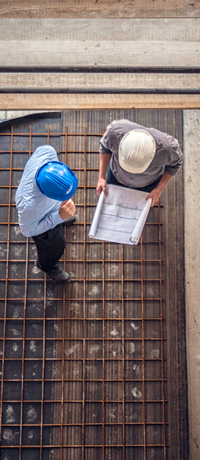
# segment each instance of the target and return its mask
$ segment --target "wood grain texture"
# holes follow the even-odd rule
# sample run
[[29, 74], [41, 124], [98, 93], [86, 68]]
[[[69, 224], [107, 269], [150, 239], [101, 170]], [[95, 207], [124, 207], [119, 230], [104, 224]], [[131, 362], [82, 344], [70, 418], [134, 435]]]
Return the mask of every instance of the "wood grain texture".
[[113, 95], [105, 94], [53, 94], [1, 94], [0, 99], [0, 110], [53, 110], [76, 109], [122, 109], [126, 108], [130, 109], [139, 108], [178, 108], [183, 109], [200, 108], [200, 95], [141, 95], [111, 94]]
[[0, 13], [1, 17], [25, 18], [29, 17], [36, 18], [85, 17], [93, 17], [97, 15], [104, 18], [108, 17], [112, 18], [141, 17], [200, 17], [200, 5], [198, 0], [191, 0], [187, 1], [183, 0], [168, 0], [166, 3], [161, 0], [154, 1], [136, 0], [133, 2], [130, 0], [123, 0], [123, 2], [116, 0], [109, 2], [106, 0], [67, 0], [69, 1], [61, 0], [58, 3], [53, 0], [45, 0], [42, 2], [39, 0], [34, 0], [31, 2], [28, 0], [20, 0], [16, 2], [15, 0], [9, 0], [9, 3], [5, 0], [1, 0], [1, 9]]

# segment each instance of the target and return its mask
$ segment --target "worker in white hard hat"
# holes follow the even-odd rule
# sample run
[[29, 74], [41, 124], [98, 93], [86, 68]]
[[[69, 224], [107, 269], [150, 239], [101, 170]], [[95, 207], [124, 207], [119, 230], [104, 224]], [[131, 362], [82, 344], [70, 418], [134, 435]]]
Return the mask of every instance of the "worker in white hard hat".
[[147, 199], [152, 198], [152, 207], [157, 203], [164, 188], [169, 181], [176, 173], [180, 167], [183, 161], [183, 154], [181, 150], [177, 139], [154, 128], [147, 128], [128, 120], [115, 120], [108, 126], [106, 131], [100, 141], [100, 153], [99, 176], [96, 189], [98, 197], [102, 190], [106, 193], [106, 183], [110, 183], [148, 192]]

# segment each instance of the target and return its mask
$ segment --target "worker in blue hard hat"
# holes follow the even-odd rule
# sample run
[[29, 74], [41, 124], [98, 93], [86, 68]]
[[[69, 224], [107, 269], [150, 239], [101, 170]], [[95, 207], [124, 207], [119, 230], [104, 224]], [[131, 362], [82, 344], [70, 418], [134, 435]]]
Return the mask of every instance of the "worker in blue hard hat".
[[76, 209], [72, 197], [76, 190], [78, 185], [78, 179], [70, 168], [66, 165], [58, 161], [57, 153], [53, 147], [48, 145], [44, 145], [37, 148], [26, 163], [19, 185], [17, 189], [15, 198], [19, 224], [22, 234], [27, 237], [32, 237], [36, 245], [38, 258], [37, 263], [37, 267], [43, 271], [51, 278], [59, 282], [66, 282], [70, 281], [70, 275], [62, 269], [58, 262], [63, 253], [65, 248], [64, 229], [75, 222], [76, 218], [75, 213]]

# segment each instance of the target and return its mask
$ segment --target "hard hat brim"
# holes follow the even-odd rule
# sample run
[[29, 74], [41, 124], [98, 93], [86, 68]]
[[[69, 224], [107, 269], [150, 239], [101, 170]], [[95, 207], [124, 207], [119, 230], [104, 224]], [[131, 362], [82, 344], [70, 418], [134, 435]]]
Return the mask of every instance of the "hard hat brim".
[[142, 167], [135, 167], [131, 166], [124, 162], [120, 155], [119, 156], [119, 163], [121, 167], [121, 168], [130, 173], [137, 174], [143, 173], [149, 166], [152, 160], [147, 163]]

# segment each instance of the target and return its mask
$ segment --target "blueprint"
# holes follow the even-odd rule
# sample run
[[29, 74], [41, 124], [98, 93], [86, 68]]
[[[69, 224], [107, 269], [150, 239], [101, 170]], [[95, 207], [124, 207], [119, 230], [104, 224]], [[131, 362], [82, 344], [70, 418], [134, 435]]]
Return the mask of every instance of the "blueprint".
[[89, 232], [89, 237], [100, 240], [132, 245], [137, 245], [147, 218], [151, 205], [151, 199], [146, 200], [148, 193], [124, 187], [108, 184], [106, 185], [106, 195], [102, 191], [99, 198], [95, 212]]

